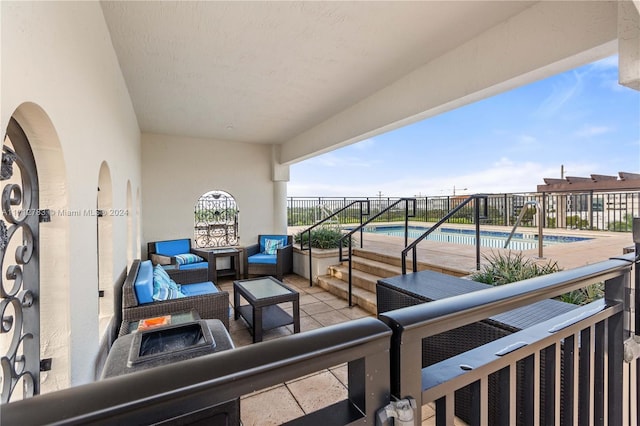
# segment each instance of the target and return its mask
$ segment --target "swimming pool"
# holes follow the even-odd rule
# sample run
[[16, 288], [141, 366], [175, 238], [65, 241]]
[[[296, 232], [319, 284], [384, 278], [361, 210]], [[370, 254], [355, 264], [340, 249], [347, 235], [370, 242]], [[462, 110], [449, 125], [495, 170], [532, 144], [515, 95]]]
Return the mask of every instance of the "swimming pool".
[[[440, 228], [429, 235], [426, 240], [475, 246], [476, 242], [476, 231], [471, 229], [445, 228]], [[538, 239], [537, 234], [531, 233], [515, 232], [507, 248], [514, 250], [526, 250], [538, 248]], [[486, 231], [480, 230], [480, 245], [484, 247], [503, 248], [510, 232], [492, 231]], [[372, 225], [364, 227], [364, 232], [375, 233], [375, 234], [404, 237], [404, 226], [394, 225]], [[555, 235], [543, 235], [543, 246], [590, 240], [593, 238], [584, 237]], [[408, 226], [408, 238], [417, 238], [429, 229], [430, 227]]]

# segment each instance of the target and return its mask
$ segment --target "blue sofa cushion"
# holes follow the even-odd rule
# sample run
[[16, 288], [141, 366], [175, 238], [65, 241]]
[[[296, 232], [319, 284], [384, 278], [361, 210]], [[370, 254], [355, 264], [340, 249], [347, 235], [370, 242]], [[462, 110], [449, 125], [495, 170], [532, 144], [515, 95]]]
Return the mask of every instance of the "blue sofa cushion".
[[161, 255], [170, 256], [174, 256], [186, 253], [190, 253], [190, 244], [189, 239], [179, 239], [177, 240], [161, 241], [155, 243], [156, 253]]
[[184, 285], [180, 288], [185, 296], [193, 296], [209, 294], [218, 293], [219, 289], [211, 282], [202, 282], [198, 283]]
[[[259, 241], [260, 250], [259, 248], [260, 253], [266, 253], [267, 244], [266, 240], [273, 240], [280, 241], [280, 246], [278, 247], [283, 247], [287, 245], [288, 239], [288, 235], [261, 235]], [[275, 254], [275, 250], [274, 252], [269, 254]]]
[[247, 257], [247, 262], [251, 264], [277, 264], [277, 255], [269, 255], [261, 253], [260, 253]]
[[195, 264], [193, 263], [203, 262], [204, 260], [203, 258], [195, 254], [191, 253], [182, 253], [184, 254], [179, 254], [175, 255], [176, 262], [180, 265]]
[[204, 268], [208, 268], [208, 263], [206, 262], [198, 262], [200, 263], [195, 263], [179, 265], [179, 269], [182, 270], [199, 269]]
[[181, 298], [186, 296], [181, 291], [181, 287], [171, 279], [167, 273], [161, 265], [156, 265], [153, 270], [153, 300], [158, 301]]
[[150, 260], [147, 260], [140, 263], [137, 275], [134, 284], [134, 289], [137, 300], [140, 304], [153, 302], [153, 266]]

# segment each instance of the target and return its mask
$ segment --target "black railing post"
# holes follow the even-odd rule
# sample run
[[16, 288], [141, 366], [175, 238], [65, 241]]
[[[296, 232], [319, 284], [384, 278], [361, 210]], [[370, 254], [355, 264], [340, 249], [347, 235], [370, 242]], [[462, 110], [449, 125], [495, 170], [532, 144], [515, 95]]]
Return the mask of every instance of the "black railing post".
[[[635, 329], [635, 334], [640, 336], [640, 263], [640, 217], [635, 217], [632, 222], [632, 233], [635, 246], [635, 259], [636, 263], [635, 274], [635, 286], [633, 287], [635, 290]], [[640, 375], [640, 368], [639, 373]]]
[[480, 270], [480, 204], [480, 198], [476, 198], [474, 201], [475, 206], [474, 215], [475, 226], [476, 242], [476, 270]]
[[313, 281], [312, 260], [312, 251], [311, 236], [311, 232], [309, 229], [308, 233], [309, 255], [309, 274], [310, 278], [309, 279], [310, 283], [309, 286], [312, 287], [313, 285]]
[[353, 307], [352, 300], [352, 247], [352, 242], [351, 238], [349, 238], [348, 243], [349, 254], [348, 261], [348, 270], [349, 274], [348, 281], [348, 286], [349, 292], [348, 299], [349, 307]]

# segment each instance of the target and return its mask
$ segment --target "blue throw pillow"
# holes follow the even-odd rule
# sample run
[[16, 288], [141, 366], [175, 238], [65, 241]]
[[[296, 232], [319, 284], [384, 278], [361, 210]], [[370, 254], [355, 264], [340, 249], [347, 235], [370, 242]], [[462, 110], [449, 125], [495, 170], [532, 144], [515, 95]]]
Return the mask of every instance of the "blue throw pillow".
[[175, 255], [176, 260], [178, 264], [178, 265], [182, 265], [196, 263], [204, 261], [205, 260], [201, 257], [197, 255], [190, 253], [184, 253], [186, 254], [181, 254]]
[[282, 241], [278, 239], [266, 239], [265, 242], [265, 249], [264, 254], [273, 255], [277, 254], [277, 249], [282, 247]]
[[153, 300], [158, 301], [180, 298], [186, 296], [181, 291], [180, 286], [172, 280], [164, 269], [159, 265], [155, 265], [153, 273]]

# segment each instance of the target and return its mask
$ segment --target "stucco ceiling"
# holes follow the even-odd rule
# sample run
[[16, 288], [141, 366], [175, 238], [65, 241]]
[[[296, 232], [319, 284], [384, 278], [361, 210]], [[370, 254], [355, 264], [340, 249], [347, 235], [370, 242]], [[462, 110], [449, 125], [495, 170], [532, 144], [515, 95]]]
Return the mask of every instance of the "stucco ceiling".
[[111, 37], [133, 104], [141, 130], [146, 132], [252, 143], [284, 143], [385, 87], [420, 66], [527, 8], [534, 2], [480, 1], [344, 2], [160, 2], [103, 1], [102, 6]]

